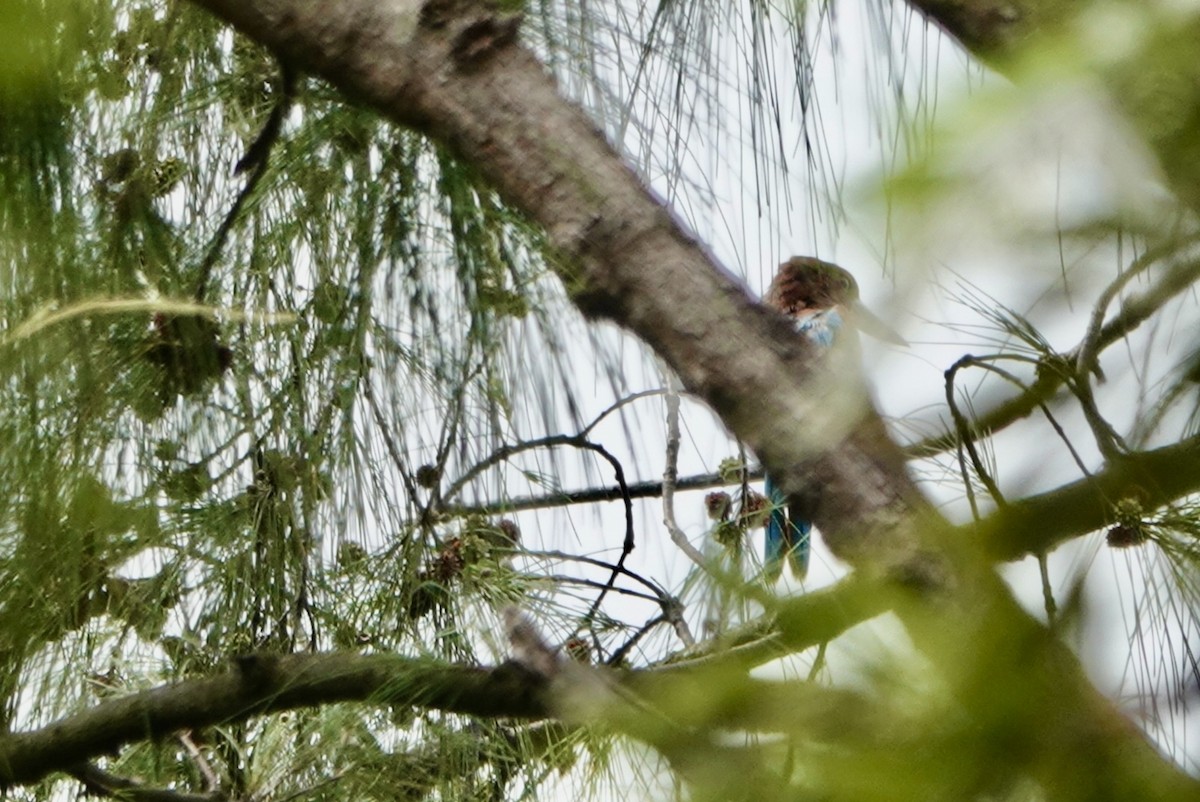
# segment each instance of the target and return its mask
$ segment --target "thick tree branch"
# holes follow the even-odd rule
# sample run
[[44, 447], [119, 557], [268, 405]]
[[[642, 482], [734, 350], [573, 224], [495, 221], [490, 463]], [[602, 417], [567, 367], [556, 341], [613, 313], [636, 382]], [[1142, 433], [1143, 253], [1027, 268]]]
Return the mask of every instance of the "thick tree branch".
[[540, 718], [547, 714], [544, 681], [517, 667], [506, 665], [493, 669], [461, 667], [390, 655], [330, 654], [326, 655], [252, 656], [241, 658], [233, 669], [217, 676], [186, 681], [103, 702], [90, 709], [34, 731], [0, 736], [0, 787], [34, 782], [55, 771], [70, 771], [90, 760], [140, 740], [159, 738], [178, 730], [199, 728], [278, 711], [349, 701], [359, 701], [382, 705], [414, 706], [486, 717]]
[[986, 551], [995, 559], [1010, 560], [1052, 549], [1066, 540], [1116, 522], [1115, 505], [1129, 498], [1149, 515], [1154, 510], [1200, 489], [1200, 436], [1182, 442], [1151, 451], [1131, 454], [1113, 462], [1102, 472], [1048, 492], [1013, 502], [989, 517], [982, 527], [970, 525], [965, 530], [982, 530]]
[[[213, 677], [193, 679], [111, 700], [37, 730], [0, 736], [0, 786], [34, 782], [56, 771], [67, 771], [87, 784], [119, 796], [136, 785], [88, 766], [86, 761], [116, 751], [129, 743], [161, 737], [171, 732], [242, 721], [268, 713], [349, 701], [412, 707], [480, 716], [529, 719], [554, 717], [554, 690], [545, 678], [511, 662], [490, 670], [387, 655], [332, 654], [287, 656], [257, 655], [242, 657], [233, 669]], [[823, 715], [847, 699], [857, 706], [858, 695], [811, 690], [792, 691], [793, 701], [807, 700], [803, 706], [780, 709], [778, 684], [749, 679], [737, 663], [701, 661], [688, 668], [621, 672], [575, 666], [570, 673], [589, 686], [620, 688], [614, 700], [649, 691], [655, 708], [672, 718], [687, 716], [762, 731], [793, 731], [808, 717], [836, 728], [839, 717]], [[690, 704], [672, 705], [661, 693], [669, 686], [684, 702], [709, 689], [715, 672], [721, 674], [736, 706], [701, 710]], [[634, 716], [616, 714], [610, 722], [638, 737], [654, 739], [662, 733]], [[189, 795], [138, 788], [137, 794], [172, 794], [178, 799], [212, 799], [211, 795]]]

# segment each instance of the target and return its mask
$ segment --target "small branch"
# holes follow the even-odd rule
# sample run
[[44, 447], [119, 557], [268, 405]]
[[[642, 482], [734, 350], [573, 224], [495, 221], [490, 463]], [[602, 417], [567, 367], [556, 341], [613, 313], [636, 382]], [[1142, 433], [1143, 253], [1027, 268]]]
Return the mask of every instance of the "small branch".
[[[1051, 359], [1070, 365], [1078, 365], [1083, 355], [1086, 363], [1094, 363], [1097, 354], [1133, 331], [1160, 309], [1164, 303], [1188, 288], [1200, 277], [1200, 261], [1186, 261], [1171, 266], [1155, 286], [1123, 303], [1117, 316], [1100, 328], [1098, 333], [1090, 332], [1075, 348]], [[979, 437], [989, 436], [1026, 417], [1050, 400], [1070, 377], [1064, 372], [1045, 370], [1038, 372], [1037, 378], [1025, 392], [1003, 403], [974, 421], [972, 427]], [[910, 459], [934, 456], [956, 446], [957, 437], [953, 431], [920, 440], [903, 448]], [[1193, 236], [1179, 243], [1150, 250], [1135, 262], [1137, 273], [1132, 267], [1118, 281], [1142, 271], [1150, 262], [1160, 260], [1179, 249], [1196, 241]]]
[[114, 753], [127, 744], [166, 736], [173, 732], [241, 721], [268, 713], [349, 701], [431, 709], [485, 717], [542, 718], [548, 714], [544, 684], [504, 666], [492, 669], [459, 666], [392, 655], [335, 654], [274, 656], [252, 655], [240, 658], [236, 667], [217, 676], [183, 681], [107, 701], [36, 730], [0, 736], [0, 786], [34, 783], [53, 772], [74, 770], [90, 759]]
[[624, 564], [635, 547], [634, 532], [634, 517], [632, 500], [628, 493], [622, 466], [614, 456], [601, 446], [589, 443], [585, 447], [596, 452], [609, 462], [613, 470], [620, 489], [625, 511], [625, 535], [620, 556], [609, 577], [605, 589], [601, 591], [584, 617], [584, 621], [592, 621], [608, 591], [612, 589], [620, 573], [624, 571]]
[[[624, 594], [657, 601], [661, 612], [661, 619], [672, 624], [678, 633], [681, 629], [691, 638], [690, 631], [682, 620], [683, 606], [678, 598], [669, 594], [661, 585], [628, 569], [625, 565], [611, 563], [585, 556], [558, 551], [522, 551], [523, 555], [529, 557], [540, 557], [588, 564], [608, 569], [639, 583], [651, 591], [652, 596], [618, 588], [617, 591]], [[564, 581], [577, 581], [572, 578], [565, 578]]]
[[[445, 491], [443, 498], [447, 500], [456, 497], [472, 481], [485, 471], [514, 456], [525, 451], [558, 446], [567, 446], [579, 448], [588, 447], [590, 434], [606, 417], [629, 404], [648, 397], [657, 397], [670, 392], [664, 389], [655, 389], [634, 393], [619, 399], [601, 412], [575, 435], [554, 435], [500, 447], [485, 459], [470, 468]], [[625, 498], [620, 482], [613, 492], [613, 498]], [[443, 504], [443, 509], [452, 515], [457, 508]], [[476, 508], [470, 508], [472, 513], [486, 513], [492, 511]], [[552, 503], [545, 506], [557, 506]]]
[[410, 503], [414, 506], [419, 506], [416, 486], [390, 430], [385, 417], [380, 407], [371, 383], [368, 381], [361, 383], [365, 390], [365, 395], [387, 452], [403, 483]]
[[[677, 464], [680, 445], [680, 401], [678, 392], [674, 386], [675, 380], [671, 378], [672, 386], [666, 397], [667, 414], [666, 418], [667, 426], [666, 458], [662, 486], [662, 504], [665, 524], [672, 540], [689, 559], [699, 567], [704, 568], [706, 561], [702, 553], [690, 543], [676, 521], [674, 509], [674, 497], [678, 476]], [[686, 645], [692, 645], [686, 640]]]
[[285, 62], [280, 62], [280, 74], [281, 92], [262, 130], [235, 168], [235, 174], [251, 171], [246, 182], [213, 237], [199, 267], [199, 276], [194, 292], [196, 302], [203, 302], [208, 292], [212, 271], [220, 257], [224, 245], [238, 220], [245, 205], [267, 172], [270, 152], [278, 139], [287, 110], [291, 107], [294, 98], [297, 75], [295, 70]]
[[219, 778], [194, 742], [190, 733], [185, 731], [179, 734], [179, 740], [196, 766], [203, 781], [203, 786], [206, 792], [215, 792], [220, 786]]
[[[1113, 504], [1123, 498], [1134, 494], [1145, 509], [1156, 509], [1200, 489], [1200, 435], [1156, 450], [1127, 454], [1109, 464], [1105, 470], [1045, 493], [1010, 502], [1006, 508], [999, 510], [982, 523], [985, 552], [993, 559], [1012, 560], [1052, 549], [1063, 542], [1114, 522]], [[980, 525], [971, 523], [966, 529], [977, 530]]]
[[608, 416], [625, 406], [633, 402], [646, 398], [666, 395], [673, 391], [664, 388], [635, 392], [618, 400], [604, 410], [579, 432], [580, 436], [588, 436], [592, 430]]
[[563, 585], [572, 585], [600, 590], [605, 593], [609, 591], [632, 598], [661, 603], [661, 599], [656, 595], [643, 592], [624, 587], [617, 587], [606, 582], [563, 574], [539, 574], [537, 578], [544, 581], [551, 581]]
[[217, 793], [194, 794], [159, 788], [150, 788], [132, 780], [109, 773], [90, 763], [85, 763], [70, 769], [68, 773], [84, 785], [88, 793], [98, 796], [110, 797], [131, 802], [218, 802], [225, 799], [224, 795]]
[[[474, 465], [450, 485], [442, 495], [445, 500], [454, 499], [471, 482], [485, 471], [522, 453], [538, 449], [560, 447], [587, 448], [591, 443], [583, 436], [576, 434], [558, 434], [510, 444], [502, 445], [482, 460]], [[447, 512], [452, 512], [457, 508], [446, 504], [442, 509]], [[619, 488], [617, 498], [622, 495]]]
[[[662, 481], [649, 480], [626, 485], [624, 489], [618, 485], [525, 496], [470, 505], [448, 505], [442, 512], [447, 515], [457, 517], [479, 514], [489, 515], [622, 500], [627, 496], [631, 499], [660, 498], [663, 491]], [[720, 474], [713, 472], [680, 479], [676, 483], [676, 491], [702, 490], [725, 486], [730, 483]], [[750, 472], [750, 480], [760, 480], [764, 474], [760, 467]]]
[[1119, 458], [1129, 451], [1129, 447], [1108, 421], [1100, 413], [1090, 382], [1086, 376], [1076, 376], [1069, 383], [1076, 397], [1099, 450], [1105, 459], [1111, 461]]
[[560, 560], [578, 562], [616, 571], [649, 589], [657, 597], [661, 604], [666, 604], [672, 599], [661, 585], [623, 566], [586, 556], [559, 551], [538, 551], [522, 550], [522, 555], [529, 557], [537, 557]]
[[[606, 662], [610, 666], [620, 666], [624, 661], [629, 653], [643, 637], [660, 624], [667, 622], [666, 616], [658, 615], [648, 621], [636, 630], [632, 636], [614, 652]], [[692, 641], [688, 646], [694, 645], [694, 641]]]
[[[475, 339], [468, 339], [468, 349], [462, 365], [462, 378], [455, 388], [450, 408], [445, 415], [439, 446], [433, 465], [436, 477], [442, 477], [449, 455], [458, 438], [458, 431], [468, 387], [473, 380], [483, 372], [487, 361], [481, 359], [477, 365], [471, 366], [472, 355], [476, 346]], [[430, 512], [443, 506], [440, 481], [434, 481], [430, 498], [421, 511], [422, 522], [430, 520]]]
[[[959, 408], [954, 396], [955, 381], [958, 371], [964, 367], [973, 366], [987, 367], [987, 357], [979, 358], [969, 355], [955, 362], [945, 373], [945, 397], [953, 418], [961, 447], [965, 449], [970, 458], [975, 474], [982, 482], [995, 503], [1002, 507], [1006, 502], [996, 482], [984, 466], [976, 446], [972, 428]], [[978, 513], [969, 481], [965, 483], [967, 491], [971, 498], [972, 509], [977, 518]], [[963, 465], [964, 478], [967, 471]]]
[[1043, 599], [1043, 607], [1047, 617], [1048, 628], [1052, 631], [1057, 628], [1057, 615], [1058, 607], [1054, 595], [1049, 573], [1048, 560], [1046, 552], [1039, 552], [1037, 556]]
[[1087, 331], [1076, 349], [1075, 372], [1080, 376], [1086, 376], [1099, 368], [1097, 358], [1100, 349], [1103, 324], [1109, 306], [1113, 300], [1130, 281], [1145, 272], [1157, 260], [1153, 251], [1135, 260], [1131, 266], [1105, 287], [1092, 310]]

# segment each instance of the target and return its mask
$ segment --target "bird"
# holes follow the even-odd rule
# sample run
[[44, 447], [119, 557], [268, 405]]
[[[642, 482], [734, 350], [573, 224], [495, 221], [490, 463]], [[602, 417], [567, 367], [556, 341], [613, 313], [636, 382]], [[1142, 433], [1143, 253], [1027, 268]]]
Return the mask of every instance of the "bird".
[[[850, 345], [847, 352], [857, 354], [857, 330], [896, 344], [905, 344], [903, 339], [861, 304], [857, 282], [849, 272], [840, 266], [812, 257], [793, 257], [780, 266], [764, 298], [767, 305], [790, 318], [796, 330], [820, 348], [828, 350], [836, 343]], [[764, 576], [773, 584], [781, 576], [785, 558], [798, 581], [804, 579], [807, 573], [810, 555], [812, 523], [805, 514], [805, 504], [799, 499], [789, 499], [768, 473], [765, 477], [764, 489], [769, 505], [769, 512], [765, 523]]]

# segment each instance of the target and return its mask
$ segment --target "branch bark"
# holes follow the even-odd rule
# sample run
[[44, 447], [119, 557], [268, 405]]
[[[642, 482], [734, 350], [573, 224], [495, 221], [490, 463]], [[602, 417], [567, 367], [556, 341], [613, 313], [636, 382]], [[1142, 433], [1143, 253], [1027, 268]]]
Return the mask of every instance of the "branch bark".
[[325, 654], [285, 656], [253, 655], [240, 658], [233, 669], [216, 676], [185, 681], [103, 702], [90, 709], [34, 731], [0, 736], [0, 787], [36, 782], [54, 771], [66, 771], [136, 741], [163, 737], [175, 731], [200, 728], [274, 712], [351, 700], [382, 705], [414, 706], [486, 717], [541, 718], [548, 714], [544, 680], [512, 664], [490, 669], [462, 667], [390, 655]]
[[[1147, 514], [1200, 488], [1200, 437], [1193, 438], [1151, 451], [1132, 454], [1113, 462], [1102, 472], [1048, 492], [1013, 502], [989, 517], [982, 529], [984, 547], [994, 559], [1009, 560], [1051, 550], [1066, 540], [1116, 522], [1115, 505], [1124, 498], [1132, 501]], [[964, 528], [964, 535], [978, 528], [973, 525]]]

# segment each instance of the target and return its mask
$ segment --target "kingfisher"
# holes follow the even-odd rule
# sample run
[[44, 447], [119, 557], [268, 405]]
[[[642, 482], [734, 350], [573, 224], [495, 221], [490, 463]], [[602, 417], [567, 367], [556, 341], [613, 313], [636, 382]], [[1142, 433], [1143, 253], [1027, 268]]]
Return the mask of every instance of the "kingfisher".
[[[793, 257], [781, 265], [764, 298], [767, 305], [791, 318], [797, 331], [821, 348], [829, 350], [835, 343], [851, 345], [847, 352], [857, 354], [857, 331], [861, 330], [879, 339], [902, 345], [906, 342], [860, 303], [857, 283], [848, 271], [834, 264], [811, 257]], [[796, 579], [804, 579], [808, 569], [812, 525], [797, 499], [789, 500], [768, 474], [765, 478], [765, 493], [771, 508], [765, 525], [764, 574], [773, 583], [781, 577], [785, 556]]]

